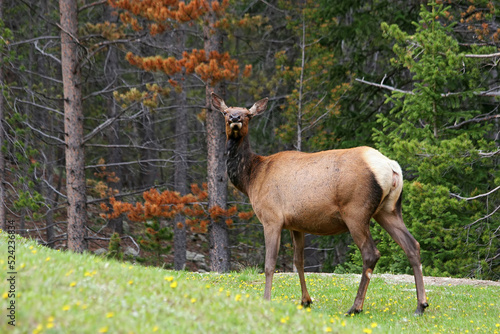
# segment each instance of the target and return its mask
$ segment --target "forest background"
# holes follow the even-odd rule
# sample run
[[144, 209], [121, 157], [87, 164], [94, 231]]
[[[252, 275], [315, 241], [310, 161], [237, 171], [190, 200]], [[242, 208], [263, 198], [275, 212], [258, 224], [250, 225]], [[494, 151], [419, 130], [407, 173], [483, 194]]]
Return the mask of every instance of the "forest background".
[[[420, 243], [424, 275], [500, 279], [500, 226], [499, 117], [500, 3], [485, 0], [411, 1], [321, 1], [253, 0], [238, 1], [112, 0], [106, 1], [0, 0], [0, 199], [0, 228], [5, 229], [13, 222], [16, 232], [49, 247], [101, 253], [119, 258], [178, 269], [226, 271], [247, 266], [263, 266], [263, 231], [245, 196], [228, 183], [225, 171], [223, 120], [219, 112], [211, 109], [207, 96], [214, 91], [225, 98], [228, 105], [249, 107], [260, 98], [269, 97], [267, 113], [252, 120], [250, 136], [254, 151], [265, 156], [283, 150], [315, 151], [369, 145], [398, 161], [404, 170], [403, 213], [407, 227]], [[307, 236], [306, 271], [360, 272], [361, 258], [348, 235], [329, 237]], [[380, 227], [372, 223], [372, 234], [383, 256], [376, 267], [379, 272], [411, 273], [405, 255]], [[283, 231], [278, 270], [292, 271], [292, 250], [289, 233]]]

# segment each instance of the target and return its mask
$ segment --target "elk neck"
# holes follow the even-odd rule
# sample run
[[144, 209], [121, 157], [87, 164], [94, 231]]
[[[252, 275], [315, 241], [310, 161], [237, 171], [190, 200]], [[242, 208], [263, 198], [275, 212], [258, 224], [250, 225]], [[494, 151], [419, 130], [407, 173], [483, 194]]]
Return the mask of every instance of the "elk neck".
[[227, 150], [227, 171], [229, 179], [237, 189], [247, 195], [248, 193], [248, 189], [252, 173], [254, 173], [258, 164], [260, 163], [262, 157], [252, 152], [248, 136], [245, 136], [241, 138], [228, 138], [226, 146]]

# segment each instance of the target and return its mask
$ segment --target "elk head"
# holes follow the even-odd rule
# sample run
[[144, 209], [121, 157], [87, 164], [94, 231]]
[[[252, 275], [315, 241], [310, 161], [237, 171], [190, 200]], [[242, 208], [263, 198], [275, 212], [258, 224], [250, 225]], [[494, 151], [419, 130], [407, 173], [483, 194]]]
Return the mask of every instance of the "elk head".
[[268, 98], [265, 98], [258, 101], [249, 109], [238, 107], [227, 107], [223, 99], [215, 93], [211, 93], [211, 100], [213, 108], [219, 110], [223, 115], [225, 119], [227, 139], [237, 139], [245, 137], [248, 133], [248, 124], [251, 118], [264, 112], [267, 106]]

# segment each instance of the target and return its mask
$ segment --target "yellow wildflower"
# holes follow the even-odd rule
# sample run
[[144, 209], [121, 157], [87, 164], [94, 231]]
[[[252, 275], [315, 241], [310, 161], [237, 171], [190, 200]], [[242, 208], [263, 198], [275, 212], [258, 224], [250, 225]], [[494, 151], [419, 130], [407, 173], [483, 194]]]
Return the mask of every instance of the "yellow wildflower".
[[70, 285], [70, 287], [72, 287], [76, 286], [76, 282], [71, 282]]
[[114, 316], [114, 312], [109, 312], [106, 314], [106, 318], [110, 318]]
[[64, 311], [68, 311], [70, 308], [70, 306], [68, 305], [64, 305], [66, 306], [63, 306], [62, 310]]
[[108, 326], [104, 326], [106, 327], [103, 327], [99, 329], [99, 333], [107, 333], [108, 331]]
[[176, 288], [178, 284], [177, 285], [177, 281], [173, 281], [170, 285], [171, 288]]
[[173, 276], [165, 276], [164, 278], [165, 280], [170, 282], [173, 281]]
[[37, 326], [38, 327], [34, 329], [32, 333], [35, 334], [37, 334], [41, 332], [43, 328], [42, 324], [40, 324]]

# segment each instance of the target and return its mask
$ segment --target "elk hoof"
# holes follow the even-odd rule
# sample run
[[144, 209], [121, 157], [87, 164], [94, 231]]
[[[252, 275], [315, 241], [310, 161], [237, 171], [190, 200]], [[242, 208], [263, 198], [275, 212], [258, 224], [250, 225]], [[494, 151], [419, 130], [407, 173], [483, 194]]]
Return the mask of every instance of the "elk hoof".
[[419, 304], [414, 314], [414, 316], [422, 316], [424, 314], [425, 308], [427, 308], [429, 306], [428, 303], [422, 303], [424, 304]]
[[346, 314], [344, 315], [349, 316], [361, 313], [362, 311], [362, 309], [356, 309], [353, 305], [349, 311], [348, 310]]
[[301, 305], [306, 308], [310, 308], [312, 303], [314, 303], [310, 300], [306, 300], [308, 301], [303, 301], [302, 300]]

